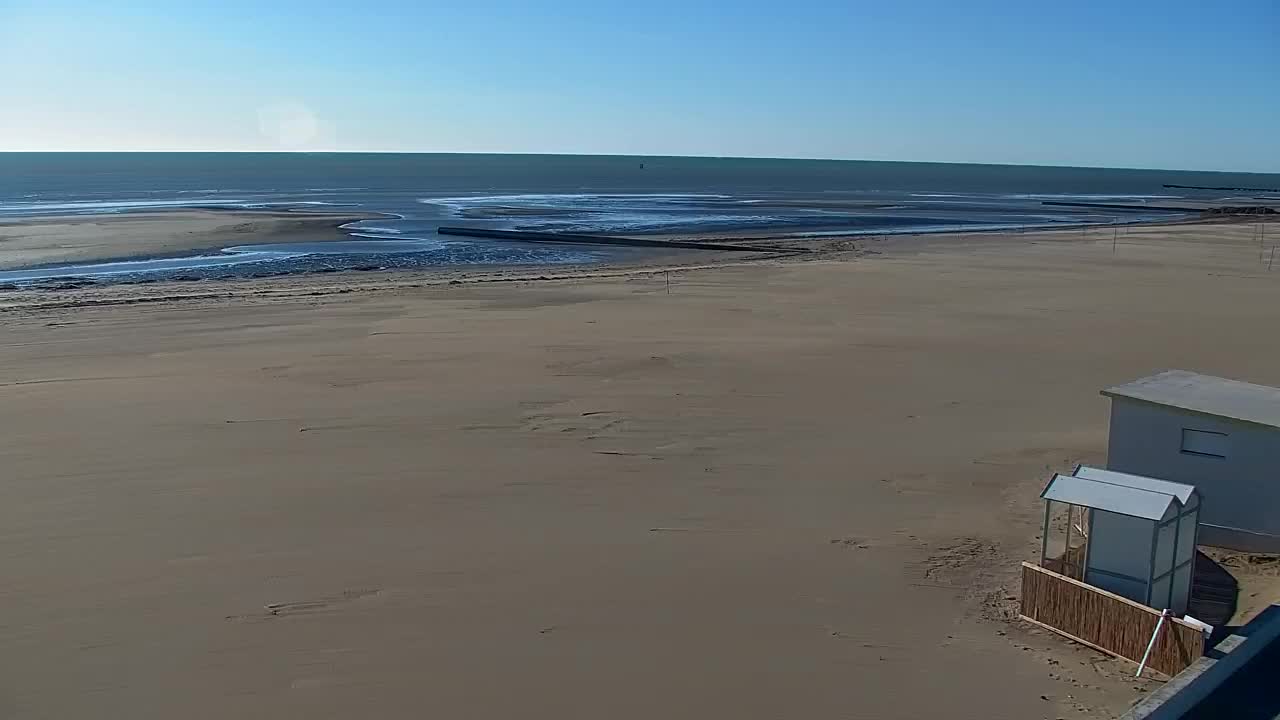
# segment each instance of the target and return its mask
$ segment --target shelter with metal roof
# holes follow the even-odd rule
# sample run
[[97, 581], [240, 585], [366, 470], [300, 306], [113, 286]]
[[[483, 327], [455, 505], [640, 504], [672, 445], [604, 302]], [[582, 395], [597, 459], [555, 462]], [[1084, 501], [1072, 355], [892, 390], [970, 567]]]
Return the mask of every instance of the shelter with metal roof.
[[1191, 589], [1200, 503], [1196, 488], [1184, 484], [1080, 465], [1071, 475], [1054, 474], [1041, 496], [1046, 502], [1042, 540], [1041, 566], [1160, 610], [1168, 608], [1181, 615], [1186, 610]]
[[1112, 400], [1107, 469], [1177, 482], [1197, 487], [1206, 504], [1201, 520], [1200, 543], [1253, 551], [1280, 551], [1280, 412], [1280, 389], [1181, 370], [1169, 370], [1101, 391]]

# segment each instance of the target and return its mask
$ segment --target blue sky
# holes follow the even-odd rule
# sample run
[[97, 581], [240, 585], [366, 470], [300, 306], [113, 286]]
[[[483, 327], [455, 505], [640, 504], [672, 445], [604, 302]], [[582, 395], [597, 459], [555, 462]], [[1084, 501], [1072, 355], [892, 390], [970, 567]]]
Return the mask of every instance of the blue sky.
[[0, 0], [0, 150], [331, 150], [537, 152], [715, 155], [1089, 165], [1280, 172], [1280, 4], [1274, 0], [1129, 2], [804, 0], [761, 2], [527, 0], [523, 2], [367, 0], [359, 3], [111, 0]]

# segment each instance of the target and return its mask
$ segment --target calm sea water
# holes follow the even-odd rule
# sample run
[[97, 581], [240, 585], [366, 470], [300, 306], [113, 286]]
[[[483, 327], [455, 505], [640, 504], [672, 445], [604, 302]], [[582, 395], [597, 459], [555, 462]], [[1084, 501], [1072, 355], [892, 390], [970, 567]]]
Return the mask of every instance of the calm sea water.
[[351, 224], [352, 243], [256, 245], [222, 249], [196, 257], [0, 273], [0, 283], [70, 275], [131, 278], [179, 273], [203, 277], [368, 267], [416, 267], [465, 264], [497, 265], [579, 263], [611, 258], [615, 250], [531, 246], [437, 236], [436, 226], [468, 224], [503, 228], [629, 234], [740, 233], [766, 231], [777, 234], [890, 233], [1135, 221], [1169, 216], [1157, 210], [1117, 211], [1045, 206], [1046, 199], [1158, 205], [1171, 200], [1220, 198], [1241, 193], [1168, 189], [1163, 185], [1280, 188], [1280, 175], [886, 162], [581, 156], [415, 154], [0, 153], [0, 220], [81, 213], [121, 213], [182, 206], [373, 211], [388, 217]]

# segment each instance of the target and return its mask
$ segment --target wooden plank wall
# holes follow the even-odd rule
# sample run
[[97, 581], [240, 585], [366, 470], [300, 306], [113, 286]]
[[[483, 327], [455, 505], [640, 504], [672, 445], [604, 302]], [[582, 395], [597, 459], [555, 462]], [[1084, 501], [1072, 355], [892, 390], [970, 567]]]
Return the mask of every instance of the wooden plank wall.
[[[1140, 662], [1161, 613], [1138, 603], [1024, 561], [1022, 582], [1021, 615], [1025, 619], [1095, 648], [1136, 663]], [[1149, 667], [1168, 676], [1175, 675], [1204, 654], [1204, 638], [1201, 629], [1171, 617], [1166, 620], [1148, 663]]]

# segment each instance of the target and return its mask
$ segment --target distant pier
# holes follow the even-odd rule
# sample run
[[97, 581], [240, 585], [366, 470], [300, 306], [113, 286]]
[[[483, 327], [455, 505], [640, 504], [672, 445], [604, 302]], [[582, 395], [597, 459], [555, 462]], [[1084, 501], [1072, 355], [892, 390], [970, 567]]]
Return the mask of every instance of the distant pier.
[[1078, 207], [1108, 209], [1158, 211], [1188, 213], [1206, 210], [1204, 206], [1191, 207], [1187, 206], [1168, 206], [1140, 204], [1097, 203], [1085, 202], [1050, 201], [1043, 201], [1042, 205], [1053, 206]]
[[1169, 184], [1164, 184], [1163, 187], [1167, 189], [1184, 189], [1241, 192], [1280, 192], [1280, 189], [1275, 188], [1237, 187], [1217, 187]]

